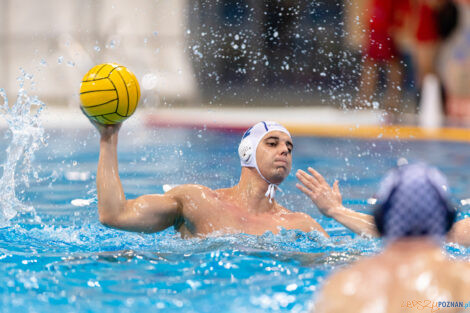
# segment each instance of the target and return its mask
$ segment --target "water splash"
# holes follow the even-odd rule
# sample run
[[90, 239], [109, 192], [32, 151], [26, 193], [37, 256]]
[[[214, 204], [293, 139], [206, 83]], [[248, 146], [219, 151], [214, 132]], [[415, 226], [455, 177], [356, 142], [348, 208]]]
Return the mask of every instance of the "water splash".
[[19, 85], [19, 89], [16, 103], [10, 106], [5, 90], [0, 87], [0, 97], [3, 98], [3, 103], [0, 107], [0, 116], [4, 118], [7, 123], [9, 132], [11, 133], [11, 141], [6, 151], [6, 159], [2, 165], [3, 169], [3, 174], [0, 178], [0, 227], [5, 227], [10, 225], [10, 220], [15, 217], [18, 213], [27, 212], [33, 215], [38, 222], [39, 220], [32, 206], [28, 206], [24, 204], [17, 198], [15, 190], [19, 186], [23, 186], [29, 189], [29, 176], [31, 175], [37, 179], [39, 174], [32, 168], [31, 163], [34, 157], [34, 153], [45, 143], [44, 138], [44, 129], [41, 124], [39, 116], [46, 105], [35, 96], [29, 96], [25, 89], [25, 83], [28, 81], [32, 82], [33, 77], [21, 69], [21, 74], [18, 79]]

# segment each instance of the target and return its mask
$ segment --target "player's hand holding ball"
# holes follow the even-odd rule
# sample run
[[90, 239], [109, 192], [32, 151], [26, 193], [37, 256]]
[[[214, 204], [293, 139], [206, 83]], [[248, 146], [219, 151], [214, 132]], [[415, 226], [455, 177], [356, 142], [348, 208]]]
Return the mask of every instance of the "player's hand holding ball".
[[140, 97], [140, 88], [137, 80], [134, 74], [125, 67], [114, 63], [105, 63], [93, 67], [84, 77], [81, 84], [80, 89], [81, 110], [90, 120], [103, 136], [109, 132], [113, 133], [119, 130], [121, 122], [122, 122], [133, 114], [138, 104]]

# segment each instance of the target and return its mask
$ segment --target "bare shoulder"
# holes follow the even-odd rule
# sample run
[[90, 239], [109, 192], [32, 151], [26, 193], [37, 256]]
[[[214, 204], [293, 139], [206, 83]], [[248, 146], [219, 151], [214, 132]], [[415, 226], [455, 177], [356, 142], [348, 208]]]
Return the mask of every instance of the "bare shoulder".
[[330, 283], [330, 287], [341, 286], [346, 283], [351, 284], [351, 282], [355, 282], [360, 284], [362, 282], [367, 279], [367, 275], [362, 276], [360, 273], [362, 273], [367, 270], [375, 267], [376, 262], [369, 258], [364, 258], [358, 262], [351, 264], [344, 268], [340, 269], [329, 278]]
[[448, 241], [460, 244], [461, 245], [470, 246], [470, 218], [466, 218], [455, 223], [452, 228], [448, 235]]
[[358, 261], [352, 264], [348, 265], [342, 269], [339, 269], [336, 273], [332, 275], [330, 279], [330, 283], [329, 287], [333, 289], [341, 289], [340, 286], [344, 286], [346, 284], [350, 286], [353, 282], [358, 287], [362, 285], [366, 285], [370, 286], [370, 280], [377, 281], [371, 273], [380, 273], [381, 276], [386, 275], [390, 268], [385, 266], [380, 254], [375, 256], [369, 257], [363, 257]]
[[288, 215], [290, 220], [294, 227], [300, 230], [305, 232], [318, 231], [328, 237], [328, 235], [318, 222], [314, 218], [307, 214], [302, 212], [294, 212], [287, 209], [281, 206], [280, 213]]
[[313, 219], [308, 214], [301, 212], [295, 212], [288, 209], [278, 203], [275, 204], [277, 205], [276, 207], [278, 214], [287, 215], [291, 218], [294, 219]]
[[305, 213], [301, 212], [295, 212], [289, 211], [289, 213], [288, 213], [292, 220], [293, 220], [300, 224], [305, 225], [317, 225], [318, 223], [309, 215]]
[[327, 280], [324, 286], [322, 294], [327, 297], [345, 297], [344, 290], [345, 286], [349, 286], [349, 288], [356, 288], [359, 290], [362, 286], [369, 285], [370, 281], [370, 272], [375, 272], [381, 269], [380, 262], [376, 257], [372, 257], [368, 258], [365, 258], [355, 263], [349, 265], [343, 268], [337, 268], [335, 273], [332, 274]]
[[458, 288], [453, 289], [456, 293], [456, 298], [460, 301], [468, 301], [467, 296], [468, 298], [468, 291], [470, 288], [470, 263], [465, 260], [449, 260], [446, 265], [447, 278], [452, 280], [454, 284], [457, 284]]
[[289, 214], [294, 218], [299, 220], [308, 221], [315, 221], [311, 216], [305, 213], [301, 212], [295, 212], [289, 211]]
[[208, 187], [202, 185], [192, 184], [183, 184], [185, 185], [180, 185], [173, 188], [165, 194], [173, 197], [182, 199], [185, 198], [190, 198], [202, 196], [206, 193], [211, 193], [209, 194], [215, 193], [213, 190]]
[[465, 285], [467, 290], [470, 288], [470, 262], [469, 262], [465, 260], [459, 260], [457, 261], [452, 261], [451, 260], [455, 275], [464, 282]]
[[311, 223], [312, 221], [315, 222], [315, 220], [309, 215], [305, 213], [301, 212], [295, 212], [288, 209], [278, 204], [277, 209], [277, 214], [286, 216], [287, 217], [292, 221], [296, 223], [304, 224], [306, 225]]
[[344, 291], [345, 285], [351, 278], [352, 271], [351, 272], [350, 268], [344, 270], [340, 269], [336, 272], [329, 276], [325, 282], [321, 290], [316, 297], [315, 306], [315, 312], [327, 313], [346, 312], [350, 311], [351, 302], [348, 298]]

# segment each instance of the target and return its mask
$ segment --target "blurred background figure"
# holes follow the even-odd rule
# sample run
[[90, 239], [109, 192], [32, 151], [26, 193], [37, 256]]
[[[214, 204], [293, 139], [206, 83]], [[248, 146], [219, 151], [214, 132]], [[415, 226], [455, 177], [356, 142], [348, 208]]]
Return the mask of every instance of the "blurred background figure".
[[[419, 95], [420, 124], [424, 126], [439, 126], [443, 123], [437, 119], [435, 123], [430, 121], [436, 118], [429, 114], [430, 112], [430, 107], [435, 106], [434, 111], [438, 114], [445, 112], [446, 96], [446, 91], [442, 83], [441, 74], [438, 68], [438, 63], [442, 46], [444, 42], [454, 30], [457, 24], [457, 18], [458, 14], [456, 6], [452, 0], [412, 0], [411, 5], [412, 29], [415, 39], [413, 53], [413, 58], [416, 69], [416, 76], [415, 74], [416, 85]], [[429, 96], [434, 93], [436, 96]], [[433, 91], [433, 89], [438, 89], [438, 91]]]
[[437, 55], [441, 41], [441, 37], [439, 33], [439, 12], [448, 0], [411, 0], [412, 15], [414, 23], [413, 28], [415, 39], [414, 60], [416, 67], [417, 86], [420, 90], [425, 75], [430, 74], [436, 74], [436, 62]]
[[447, 40], [443, 43], [441, 56], [438, 66], [446, 92], [446, 112], [449, 122], [455, 125], [467, 125], [470, 120], [470, 76], [468, 75], [470, 67], [470, 1], [466, 0], [453, 0], [457, 11], [456, 28], [449, 35]]
[[[425, 305], [423, 300], [430, 300], [437, 310], [437, 301], [468, 301], [468, 291], [470, 287], [470, 264], [448, 259], [444, 254], [440, 246], [442, 240], [452, 227], [456, 214], [449, 201], [446, 180], [437, 169], [421, 164], [414, 164], [400, 167], [389, 172], [382, 181], [377, 195], [378, 201], [374, 216], [377, 228], [387, 245], [381, 254], [358, 262], [334, 274], [326, 283], [316, 302], [315, 312], [401, 312], [413, 305], [418, 309], [417, 301], [421, 301], [421, 308]], [[464, 308], [454, 308], [445, 312], [459, 312]]]
[[[444, 84], [442, 76], [450, 57], [443, 59], [440, 53], [444, 44], [454, 36], [459, 20], [459, 12], [466, 9], [464, 4], [459, 5], [452, 0], [409, 0], [389, 1], [361, 0], [347, 6], [349, 20], [347, 27], [356, 48], [363, 51], [363, 60], [359, 90], [355, 104], [359, 108], [379, 106], [387, 110], [388, 114], [387, 122], [397, 122], [397, 116], [406, 110], [406, 89], [411, 89], [414, 95], [409, 98], [420, 113], [423, 105], [428, 106], [429, 100], [423, 101], [424, 81], [426, 76], [430, 76], [428, 84], [433, 85], [426, 87], [427, 92], [438, 95], [431, 97], [432, 105], [439, 108], [432, 110], [441, 115], [445, 112], [452, 117], [455, 105], [449, 109], [446, 105], [448, 84]], [[422, 119], [429, 119], [429, 110], [418, 120], [422, 126]], [[438, 92], [434, 91], [434, 80], [437, 80]], [[435, 120], [441, 121], [443, 117], [436, 117]], [[384, 97], [379, 96], [384, 88]], [[465, 26], [461, 26], [460, 34]], [[450, 80], [456, 75], [451, 74]]]
[[388, 112], [388, 120], [392, 121], [398, 112], [401, 95], [402, 76], [401, 55], [397, 46], [396, 34], [398, 29], [403, 25], [403, 9], [406, 8], [407, 0], [370, 0], [366, 16], [369, 23], [365, 38], [363, 64], [357, 105], [360, 107], [372, 107], [372, 102], [380, 100], [375, 95], [380, 82], [379, 75], [379, 71], [383, 68], [386, 78], [385, 96], [381, 102], [383, 106]]

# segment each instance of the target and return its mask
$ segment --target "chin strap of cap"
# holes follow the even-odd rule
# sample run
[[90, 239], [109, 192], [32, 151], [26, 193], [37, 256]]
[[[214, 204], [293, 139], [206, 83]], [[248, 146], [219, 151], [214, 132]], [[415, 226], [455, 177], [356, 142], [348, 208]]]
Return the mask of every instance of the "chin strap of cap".
[[265, 195], [269, 199], [269, 203], [272, 203], [272, 199], [274, 199], [276, 190], [277, 189], [282, 192], [282, 189], [280, 187], [275, 184], [270, 183], [266, 192]]
[[276, 191], [277, 190], [281, 191], [282, 193], [282, 189], [277, 185], [272, 183], [263, 176], [260, 171], [258, 167], [256, 165], [256, 169], [261, 178], [267, 182], [268, 184], [268, 188], [265, 194], [265, 196], [269, 199], [269, 203], [272, 203], [272, 199], [274, 199]]

